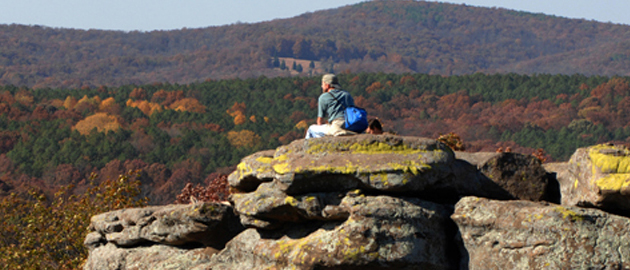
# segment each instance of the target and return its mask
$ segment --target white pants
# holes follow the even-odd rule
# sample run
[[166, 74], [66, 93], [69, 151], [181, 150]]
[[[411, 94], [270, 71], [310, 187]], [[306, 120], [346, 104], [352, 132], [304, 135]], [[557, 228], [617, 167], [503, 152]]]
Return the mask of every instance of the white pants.
[[306, 133], [306, 139], [315, 138], [326, 136], [335, 136], [346, 135], [357, 134], [353, 132], [343, 129], [342, 127], [345, 123], [343, 118], [339, 118], [332, 121], [333, 122], [328, 124], [318, 125], [314, 124], [309, 127]]
[[316, 124], [309, 126], [309, 127], [306, 133], [306, 139], [323, 137], [327, 135], [330, 128], [330, 124], [317, 125]]

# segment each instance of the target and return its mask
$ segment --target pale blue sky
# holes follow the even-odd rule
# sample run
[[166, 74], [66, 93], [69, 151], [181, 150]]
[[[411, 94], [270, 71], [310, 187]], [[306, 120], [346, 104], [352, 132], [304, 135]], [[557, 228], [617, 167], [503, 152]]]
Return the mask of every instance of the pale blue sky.
[[[98, 1], [85, 0], [0, 0], [0, 24], [10, 24], [39, 25], [65, 28], [139, 31], [168, 30], [185, 28], [196, 28], [230, 24], [239, 22], [250, 23], [272, 20], [278, 18], [289, 18], [308, 12], [339, 7], [366, 1], [356, 0], [276, 0], [272, 1], [250, 0], [111, 0]], [[626, 24], [630, 25], [630, 0], [461, 0], [439, 1], [487, 7], [499, 7], [565, 17]]]

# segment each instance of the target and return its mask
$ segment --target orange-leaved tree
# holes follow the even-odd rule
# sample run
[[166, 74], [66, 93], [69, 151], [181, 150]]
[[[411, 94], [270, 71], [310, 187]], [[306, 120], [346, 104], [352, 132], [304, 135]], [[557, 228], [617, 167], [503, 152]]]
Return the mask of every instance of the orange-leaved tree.
[[145, 100], [139, 100], [135, 101], [130, 99], [126, 102], [126, 107], [135, 107], [142, 111], [145, 115], [149, 116], [151, 115], [155, 112], [159, 112], [163, 110], [161, 105], [157, 103], [149, 102]]
[[197, 99], [191, 98], [183, 98], [172, 103], [169, 107], [171, 109], [178, 111], [186, 111], [200, 113], [205, 113], [206, 109], [206, 107], [200, 103]]
[[110, 115], [106, 113], [96, 113], [96, 114], [89, 116], [82, 120], [78, 122], [73, 128], [83, 135], [89, 134], [95, 127], [98, 132], [117, 131], [121, 126], [117, 117]]
[[119, 105], [118, 105], [113, 97], [109, 97], [102, 101], [99, 105], [99, 111], [104, 112], [111, 114], [119, 114], [121, 109]]
[[244, 102], [240, 103], [236, 102], [235, 103], [231, 108], [226, 111], [230, 116], [234, 117], [234, 124], [236, 125], [240, 125], [245, 123], [247, 119], [244, 113], [246, 108], [246, 106]]

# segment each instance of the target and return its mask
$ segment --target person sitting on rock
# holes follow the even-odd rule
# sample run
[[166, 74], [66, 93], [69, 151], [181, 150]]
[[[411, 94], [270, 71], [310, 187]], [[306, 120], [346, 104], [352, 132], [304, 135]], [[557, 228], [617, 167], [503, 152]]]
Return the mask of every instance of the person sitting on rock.
[[341, 89], [337, 76], [333, 74], [327, 74], [322, 77], [321, 89], [323, 93], [319, 96], [318, 103], [318, 107], [317, 124], [311, 125], [306, 132], [306, 139], [328, 136], [350, 135], [355, 133], [343, 128], [345, 123], [344, 116], [345, 118], [344, 108], [354, 106], [354, 101], [351, 95], [346, 91]]

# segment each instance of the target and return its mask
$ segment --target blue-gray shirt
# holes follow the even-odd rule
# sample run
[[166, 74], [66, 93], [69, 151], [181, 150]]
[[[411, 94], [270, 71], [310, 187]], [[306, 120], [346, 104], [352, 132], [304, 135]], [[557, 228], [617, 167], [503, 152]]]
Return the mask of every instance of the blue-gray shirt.
[[[345, 116], [344, 109], [350, 106], [354, 106], [354, 102], [352, 96], [346, 91], [338, 89], [331, 89], [329, 92], [321, 94], [318, 100], [318, 117], [324, 118], [328, 117], [328, 121], [329, 123], [338, 118], [342, 118]], [[334, 98], [330, 95], [336, 96]], [[338, 103], [335, 99], [335, 98], [339, 101]], [[343, 105], [339, 103], [343, 103]]]

